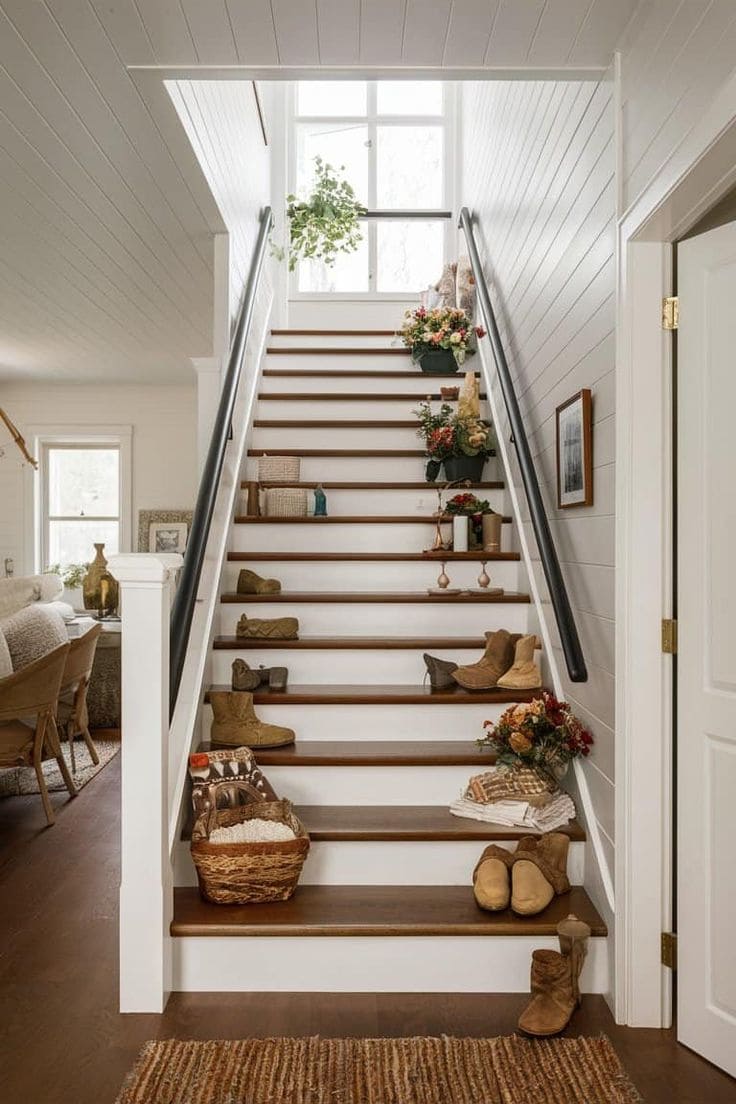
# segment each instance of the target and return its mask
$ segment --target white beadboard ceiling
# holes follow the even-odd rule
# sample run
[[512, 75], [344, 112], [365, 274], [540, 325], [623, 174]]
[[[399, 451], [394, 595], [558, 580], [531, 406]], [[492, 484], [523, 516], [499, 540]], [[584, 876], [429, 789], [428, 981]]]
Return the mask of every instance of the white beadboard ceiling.
[[151, 67], [190, 71], [227, 67], [443, 67], [496, 73], [590, 70], [592, 76], [609, 66], [613, 51], [637, 4], [631, 0], [0, 0], [0, 379], [180, 380], [191, 376], [189, 357], [210, 354], [212, 341], [213, 235], [227, 228], [163, 85], [164, 71], [151, 81]]

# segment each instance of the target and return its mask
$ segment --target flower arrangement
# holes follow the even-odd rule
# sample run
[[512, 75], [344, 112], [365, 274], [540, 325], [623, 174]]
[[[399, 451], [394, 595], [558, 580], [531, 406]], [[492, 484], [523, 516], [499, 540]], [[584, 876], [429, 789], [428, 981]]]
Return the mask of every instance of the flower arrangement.
[[485, 337], [485, 331], [481, 326], [473, 327], [471, 319], [462, 308], [439, 308], [429, 309], [420, 306], [419, 309], [405, 311], [405, 320], [398, 335], [406, 346], [411, 350], [412, 360], [417, 361], [426, 353], [436, 349], [451, 350], [458, 365], [462, 365], [469, 348], [472, 336]]
[[445, 508], [446, 513], [454, 515], [466, 515], [471, 516], [491, 512], [490, 506], [488, 500], [480, 500], [474, 493], [467, 492], [458, 494], [448, 501]]
[[[419, 425], [416, 435], [424, 440], [427, 459], [427, 478], [430, 482], [435, 480], [443, 463], [459, 457], [478, 457], [481, 465], [488, 456], [495, 455], [495, 442], [491, 425], [477, 417], [454, 411], [450, 403], [442, 403], [438, 411], [433, 411], [429, 401], [424, 401], [412, 412], [417, 416]], [[446, 471], [448, 478], [464, 477], [468, 473], [462, 472], [451, 474], [446, 464]]]
[[507, 709], [496, 722], [487, 721], [483, 724], [488, 733], [478, 741], [479, 745], [496, 751], [498, 763], [511, 766], [526, 765], [557, 781], [570, 761], [580, 756], [587, 756], [594, 739], [572, 712], [569, 705], [545, 690], [541, 695], [530, 702], [518, 704]]
[[[317, 156], [315, 161], [315, 179], [312, 193], [305, 202], [294, 195], [287, 195], [287, 217], [289, 225], [288, 267], [292, 272], [301, 258], [321, 261], [328, 266], [333, 266], [339, 253], [355, 252], [362, 240], [358, 219], [365, 209], [356, 199], [354, 189], [340, 174], [344, 166], [337, 170]], [[271, 242], [272, 255], [282, 261], [285, 256], [285, 249]]]

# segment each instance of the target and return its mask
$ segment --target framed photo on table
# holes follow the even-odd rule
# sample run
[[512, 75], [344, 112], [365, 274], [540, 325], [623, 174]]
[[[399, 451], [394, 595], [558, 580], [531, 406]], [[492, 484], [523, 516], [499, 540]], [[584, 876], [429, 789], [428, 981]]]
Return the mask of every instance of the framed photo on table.
[[556, 446], [557, 502], [558, 509], [580, 506], [591, 506], [593, 502], [592, 414], [592, 399], [590, 389], [582, 389], [556, 409]]

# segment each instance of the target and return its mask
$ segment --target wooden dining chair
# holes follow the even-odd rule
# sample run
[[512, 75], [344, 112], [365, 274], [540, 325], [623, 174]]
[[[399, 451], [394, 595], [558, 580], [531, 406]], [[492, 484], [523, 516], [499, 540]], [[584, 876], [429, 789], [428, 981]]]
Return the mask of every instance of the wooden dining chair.
[[72, 772], [76, 770], [74, 742], [77, 735], [83, 737], [93, 763], [99, 765], [99, 756], [90, 734], [87, 704], [87, 693], [98, 640], [103, 628], [97, 623], [87, 632], [71, 641], [61, 684], [57, 714], [57, 722], [60, 729], [66, 736], [69, 742]]
[[[76, 796], [76, 790], [62, 752], [56, 720], [58, 696], [70, 646], [67, 642], [22, 669], [0, 680], [0, 767], [34, 766], [48, 825], [55, 824], [55, 817], [42, 767], [44, 761], [55, 758], [70, 796]], [[35, 726], [24, 723], [20, 719], [35, 717]]]

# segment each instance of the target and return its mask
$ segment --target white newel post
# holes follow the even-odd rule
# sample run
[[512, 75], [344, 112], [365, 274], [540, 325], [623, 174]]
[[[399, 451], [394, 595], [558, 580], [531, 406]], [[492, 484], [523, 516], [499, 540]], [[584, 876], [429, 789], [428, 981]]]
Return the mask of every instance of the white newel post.
[[121, 731], [122, 781], [120, 931], [120, 1012], [163, 1012], [171, 987], [170, 926], [173, 903], [173, 885], [168, 843], [169, 649], [170, 587], [174, 572], [184, 562], [179, 554], [121, 554], [109, 558], [109, 569], [120, 584], [122, 624], [121, 657], [122, 668]]

